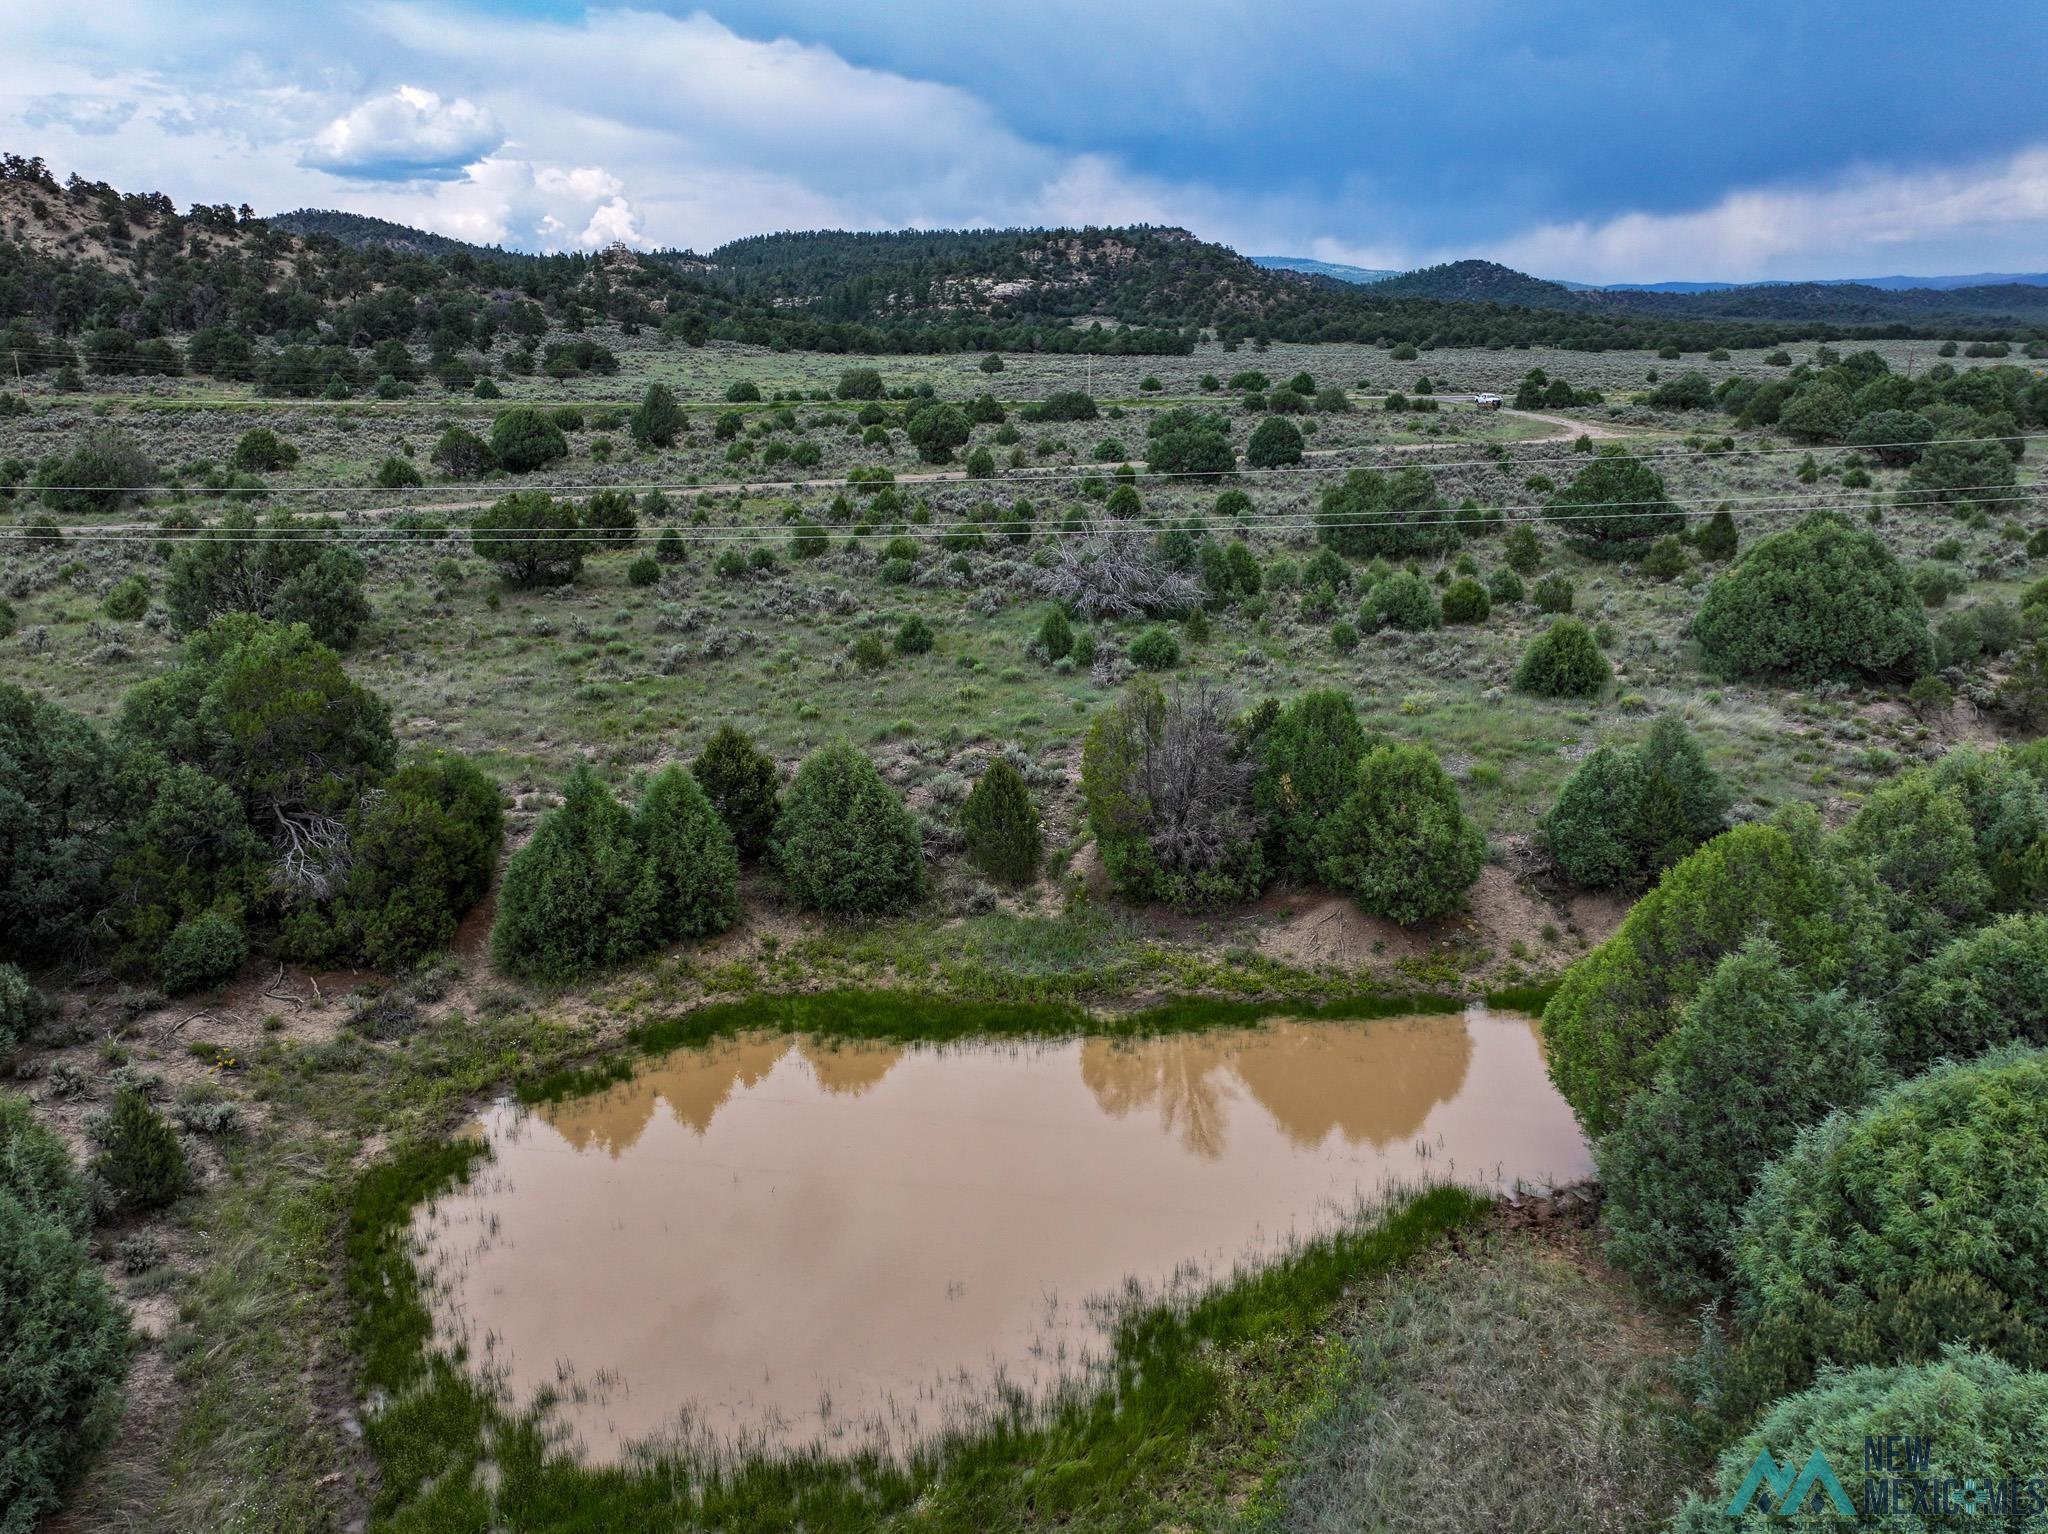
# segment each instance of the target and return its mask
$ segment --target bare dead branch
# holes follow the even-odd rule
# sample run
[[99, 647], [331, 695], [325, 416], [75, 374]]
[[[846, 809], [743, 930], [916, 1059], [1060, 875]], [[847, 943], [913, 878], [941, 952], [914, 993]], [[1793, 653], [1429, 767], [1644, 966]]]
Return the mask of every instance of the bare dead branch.
[[1108, 529], [1076, 542], [1062, 541], [1054, 551], [1054, 564], [1037, 577], [1040, 592], [1070, 605], [1083, 619], [1094, 621], [1183, 611], [1201, 601], [1202, 589], [1193, 577], [1169, 570], [1160, 562], [1147, 534], [1137, 526]]

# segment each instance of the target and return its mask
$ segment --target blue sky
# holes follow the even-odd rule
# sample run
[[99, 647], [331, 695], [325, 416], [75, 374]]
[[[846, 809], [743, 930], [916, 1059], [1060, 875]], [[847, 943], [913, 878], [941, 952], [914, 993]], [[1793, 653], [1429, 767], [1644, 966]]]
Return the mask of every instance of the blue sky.
[[115, 0], [90, 8], [0, 0], [0, 145], [122, 185], [198, 200], [343, 207], [527, 248], [580, 248], [616, 239], [707, 248], [737, 235], [781, 228], [1150, 221], [1182, 224], [1241, 249], [1394, 267], [1480, 254], [1547, 275], [1607, 281], [2048, 269], [2048, 25], [2032, 3], [1815, 3], [1507, 4], [1489, 0], [1043, 0], [960, 5], [754, 0], [699, 6], [561, 4], [552, 0], [291, 7], [240, 0]]

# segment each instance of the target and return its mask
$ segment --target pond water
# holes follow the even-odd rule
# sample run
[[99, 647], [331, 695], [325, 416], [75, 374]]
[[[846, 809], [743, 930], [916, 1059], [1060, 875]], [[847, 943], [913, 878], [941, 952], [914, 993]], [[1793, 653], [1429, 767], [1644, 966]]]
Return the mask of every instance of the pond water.
[[1116, 1297], [1194, 1288], [1341, 1224], [1392, 1187], [1445, 1179], [1489, 1189], [1575, 1180], [1590, 1169], [1588, 1149], [1546, 1074], [1530, 1019], [1479, 1012], [1358, 1022], [1294, 1022], [1134, 1040], [984, 1041], [938, 1045], [835, 1044], [785, 1036], [743, 1038], [651, 1059], [629, 1080], [603, 1092], [529, 1109], [502, 1101], [474, 1126], [492, 1151], [472, 1180], [417, 1210], [412, 1234], [441, 1345], [461, 1341], [520, 1408], [546, 1395], [565, 1449], [598, 1464], [666, 1443], [725, 1450], [902, 1449], [984, 1412], [1003, 1390], [1039, 1396], [1103, 1359]]

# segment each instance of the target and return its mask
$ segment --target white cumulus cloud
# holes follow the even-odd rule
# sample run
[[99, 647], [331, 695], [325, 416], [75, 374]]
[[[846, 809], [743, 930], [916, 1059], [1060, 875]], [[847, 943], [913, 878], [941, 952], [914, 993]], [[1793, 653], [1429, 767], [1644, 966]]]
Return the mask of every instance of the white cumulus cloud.
[[1589, 281], [1626, 281], [1683, 277], [1734, 281], [1824, 275], [1887, 275], [1896, 267], [1943, 260], [1932, 251], [1975, 245], [1987, 265], [2003, 257], [2039, 268], [2048, 249], [2048, 147], [2034, 147], [1997, 160], [1952, 168], [1906, 171], [1867, 168], [1825, 185], [1738, 190], [1698, 210], [1670, 213], [1632, 212], [1598, 222], [1570, 222], [1541, 225], [1496, 243], [1484, 253], [1519, 269]]
[[366, 179], [406, 179], [453, 176], [465, 165], [502, 145], [504, 138], [491, 111], [461, 96], [445, 98], [433, 90], [402, 84], [387, 93], [366, 100], [321, 128], [308, 145], [302, 162], [313, 168]]
[[348, 200], [351, 210], [421, 227], [475, 243], [547, 250], [595, 249], [617, 241], [644, 247], [652, 243], [643, 232], [643, 216], [626, 195], [623, 181], [601, 167], [540, 164], [508, 155], [489, 155], [469, 165], [458, 180], [421, 182], [364, 191]]
[[[487, 7], [478, 0], [354, 0], [347, 6], [281, 7], [240, 0], [113, 0], [82, 10], [0, 1], [9, 48], [0, 48], [0, 143], [119, 186], [162, 190], [182, 201], [247, 201], [264, 211], [316, 205], [377, 214], [465, 238], [547, 249], [594, 248], [612, 240], [708, 248], [740, 235], [783, 229], [1146, 222], [1180, 224], [1243, 250], [1397, 268], [1482, 254], [1542, 275], [1597, 281], [1828, 276], [2041, 269], [2048, 246], [2048, 142], [1972, 163], [1862, 166], [1769, 185], [1710, 180], [1655, 208], [1619, 197], [1596, 206], [1636, 210], [1578, 219], [1501, 210], [1561, 205], [1516, 197], [1517, 160], [1501, 160], [1501, 209], [1457, 222], [1454, 242], [1384, 167], [1362, 165], [1340, 184], [1280, 161], [1249, 190], [1241, 169], [1108, 151], [1106, 126], [1224, 124], [1259, 110], [1255, 64], [1272, 8], [1143, 0], [1107, 9], [1084, 0], [1043, 0], [1014, 26], [995, 13], [946, 22], [869, 7], [872, 35], [856, 59], [806, 33], [803, 5], [773, 7], [793, 36], [661, 0], [595, 0], [537, 8]], [[1038, 108], [1001, 110], [944, 61], [966, 45], [1065, 83]], [[1047, 39], [1114, 25], [1114, 46], [1084, 67], [1041, 53]], [[1126, 80], [1119, 50], [1140, 40], [1157, 55]], [[1421, 37], [1385, 51], [1385, 70], [1409, 69]], [[1403, 7], [1368, 6], [1378, 41]], [[1351, 22], [1330, 0], [1316, 37]], [[1429, 145], [1388, 145], [1388, 154], [1427, 154]]]
[[458, 82], [513, 127], [517, 152], [546, 158], [565, 145], [622, 179], [643, 227], [655, 241], [705, 249], [737, 236], [786, 228], [995, 225], [1095, 220], [1173, 219], [1173, 189], [1150, 184], [1106, 156], [1061, 151], [1014, 132], [978, 97], [958, 87], [850, 62], [829, 48], [784, 37], [748, 37], [703, 12], [676, 17], [645, 9], [593, 9], [567, 20], [503, 21], [478, 30], [465, 13], [428, 5], [384, 5], [360, 13], [427, 77]]

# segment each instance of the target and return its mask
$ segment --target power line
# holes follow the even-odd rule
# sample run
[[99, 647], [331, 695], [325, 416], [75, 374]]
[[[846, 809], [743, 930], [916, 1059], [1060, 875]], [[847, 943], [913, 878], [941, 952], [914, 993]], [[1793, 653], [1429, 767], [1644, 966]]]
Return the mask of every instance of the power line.
[[[1784, 491], [1678, 496], [1664, 495], [1625, 500], [1564, 501], [1553, 498], [1528, 502], [1498, 502], [1486, 507], [1459, 508], [1469, 514], [1483, 510], [1562, 512], [1673, 505], [1701, 505], [1730, 506], [1746, 503], [1796, 501], [1815, 492], [1792, 490]], [[2005, 481], [1943, 487], [1943, 495], [1973, 496], [1980, 491], [2005, 491], [1999, 500], [2026, 499], [2048, 492], [2048, 484], [2022, 485]], [[343, 517], [467, 510], [485, 508], [496, 503], [482, 500], [466, 502], [425, 503], [421, 505], [340, 512]], [[77, 532], [151, 530], [144, 524], [116, 524], [77, 522], [45, 524]], [[1250, 512], [1239, 514], [1232, 520], [1253, 523], [1292, 512]], [[950, 522], [917, 524], [935, 527], [968, 527], [982, 525], [983, 518], [961, 518]], [[635, 487], [582, 487], [582, 493], [589, 495]], [[752, 527], [755, 521], [710, 524], [723, 527]], [[293, 507], [279, 506], [274, 511], [294, 515]], [[317, 516], [333, 515], [316, 509], [303, 514]], [[1928, 504], [1907, 499], [1897, 504]], [[886, 482], [876, 485], [876, 490], [890, 488]], [[1917, 492], [1897, 492], [1910, 498]], [[343, 528], [361, 526], [343, 522]], [[310, 535], [321, 530], [305, 529]]]
[[[1667, 515], [1706, 516], [1740, 507], [1743, 515], [1818, 509], [1864, 509], [1876, 503], [1868, 500], [1807, 501], [1805, 491], [1743, 497], [1686, 497], [1602, 502], [1508, 503], [1458, 508], [1439, 520], [1446, 524], [1465, 526], [1511, 520], [1562, 522], [1605, 516], [1623, 519]], [[220, 529], [151, 527], [142, 524], [43, 523], [39, 526], [0, 531], [0, 535], [34, 540], [58, 531], [89, 539], [132, 535], [150, 541], [188, 539], [228, 542], [266, 543], [286, 539], [405, 543], [439, 535], [412, 529], [341, 523], [325, 528], [300, 524], [232, 532]], [[1399, 512], [1368, 511], [1355, 513], [1289, 512], [1247, 513], [1230, 519], [1232, 525], [1254, 530], [1279, 526], [1436, 525], [1427, 519], [1404, 517]], [[1001, 517], [916, 523], [893, 517], [894, 531], [874, 532], [873, 536], [941, 535], [1000, 529], [1006, 519]], [[2028, 503], [2040, 492], [2034, 487], [1989, 485], [1949, 487], [1979, 506]], [[751, 521], [675, 525], [673, 529], [682, 538], [706, 540], [721, 532], [752, 537], [776, 530], [777, 524]], [[1075, 521], [1069, 513], [1051, 531], [1067, 527], [1151, 526], [1128, 517], [1106, 516]], [[1894, 510], [1919, 510], [1943, 504], [1929, 500], [1896, 502]], [[582, 539], [589, 534], [560, 534], [564, 540]], [[1679, 513], [1676, 508], [1689, 506], [1709, 509]]]
[[[1280, 514], [1250, 525], [1253, 532], [1382, 526], [1397, 530], [1442, 526], [1483, 533], [1514, 524], [1539, 525], [1678, 517], [1687, 521], [1712, 517], [1725, 508], [1678, 510], [1687, 501], [1645, 510], [1593, 509], [1562, 515], [1544, 507], [1474, 507], [1435, 517], [1405, 517], [1392, 513], [1364, 513], [1327, 517], [1314, 514]], [[455, 526], [434, 532], [379, 528], [294, 529], [241, 533], [122, 530], [98, 531], [88, 526], [69, 529], [84, 543], [218, 542], [232, 544], [261, 544], [289, 540], [399, 545], [432, 543], [463, 532]], [[818, 528], [827, 538], [847, 542], [891, 541], [906, 537], [927, 542], [970, 531], [994, 539], [1029, 539], [1114, 529], [1156, 534], [1175, 529], [1132, 519], [1104, 516], [1071, 523], [1066, 519], [1010, 532], [999, 521], [913, 524], [839, 532]], [[753, 543], [787, 539], [799, 530], [795, 525], [736, 524], [665, 527], [686, 543]], [[601, 532], [533, 532], [509, 529], [485, 533], [491, 539], [512, 544], [601, 546], [608, 542]], [[1868, 507], [1866, 500], [1831, 500], [1784, 506], [1748, 506], [1728, 513], [1746, 520], [1775, 512], [1849, 511]], [[2030, 492], [2005, 486], [2003, 494], [1975, 497], [1975, 505], [1995, 505], [2032, 499]], [[0, 529], [0, 540], [32, 542], [48, 538], [50, 529]], [[1601, 508], [1644, 506], [1644, 502], [1580, 503]], [[1907, 511], [1935, 509], [1937, 502], [1893, 508]], [[650, 531], [637, 529], [634, 542]]]
[[[658, 491], [680, 495], [737, 494], [747, 491], [887, 488], [893, 485], [1014, 483], [1070, 477], [1115, 476], [1116, 467], [1106, 463], [1001, 469], [991, 480], [972, 479], [961, 470], [913, 471], [901, 479], [857, 481], [845, 475], [799, 480], [728, 481], [710, 486], [670, 480], [623, 481], [606, 484], [518, 484], [504, 491], [588, 496], [608, 491]], [[1644, 463], [1713, 456], [1780, 456], [1793, 453], [1862, 452], [1980, 443], [2048, 441], [2048, 432], [1864, 444], [1821, 444], [1730, 450], [1714, 454], [1684, 447], [1629, 455]], [[369, 484], [327, 485], [259, 485], [216, 488], [158, 485], [49, 487], [124, 494], [182, 491], [197, 497], [267, 496], [297, 494], [391, 494], [393, 488]], [[1143, 481], [1228, 478], [1243, 474], [1252, 486], [1281, 475], [1316, 475], [1350, 471], [1365, 465], [1333, 463], [1256, 468], [1143, 472]], [[1512, 466], [1498, 457], [1461, 460], [1429, 460], [1412, 466], [1434, 470]], [[1326, 451], [1331, 453], [1428, 451], [1439, 444], [1364, 444]], [[0, 485], [0, 492], [32, 492], [46, 488], [31, 481]], [[1565, 441], [1561, 436], [1518, 445], [1546, 446]], [[436, 489], [483, 482], [449, 481]]]

